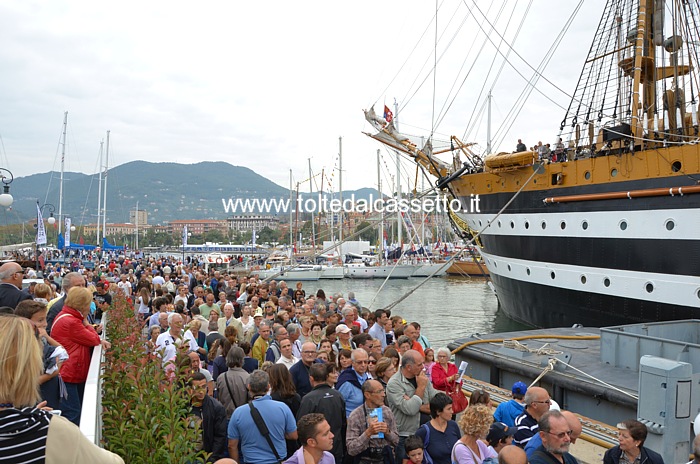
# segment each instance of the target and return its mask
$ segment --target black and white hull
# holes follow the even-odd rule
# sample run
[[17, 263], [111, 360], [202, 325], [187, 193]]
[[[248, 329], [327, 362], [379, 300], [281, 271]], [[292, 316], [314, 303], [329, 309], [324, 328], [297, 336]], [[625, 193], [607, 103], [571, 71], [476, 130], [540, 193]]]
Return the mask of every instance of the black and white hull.
[[[645, 190], [689, 182], [686, 177], [648, 179], [618, 183], [522, 192], [500, 217], [495, 216], [512, 195], [496, 194], [481, 195], [481, 212], [458, 215], [475, 231], [480, 231], [481, 253], [489, 270], [503, 310], [511, 318], [538, 327], [566, 326], [578, 323], [588, 326], [603, 326], [654, 321], [699, 318], [700, 312], [700, 194], [576, 202], [545, 205], [542, 200], [551, 195], [588, 195], [622, 189]], [[462, 203], [468, 205], [469, 197], [462, 197]]]

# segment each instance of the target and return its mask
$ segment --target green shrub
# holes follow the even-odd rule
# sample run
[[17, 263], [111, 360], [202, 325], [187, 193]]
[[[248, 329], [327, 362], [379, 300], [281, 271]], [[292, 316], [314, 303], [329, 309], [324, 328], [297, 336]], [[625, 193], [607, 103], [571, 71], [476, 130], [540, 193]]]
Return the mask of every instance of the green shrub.
[[177, 387], [185, 382], [184, 374], [167, 374], [162, 367], [161, 360], [154, 354], [146, 354], [146, 346], [141, 334], [142, 323], [135, 317], [133, 309], [122, 295], [115, 295], [109, 314], [107, 333], [112, 346], [106, 353], [102, 382], [103, 394], [103, 439], [105, 448], [120, 455], [126, 463], [151, 464], [174, 463], [188, 464], [206, 461], [206, 453], [196, 451], [196, 444], [201, 442], [201, 429], [189, 420], [189, 397], [185, 389]]

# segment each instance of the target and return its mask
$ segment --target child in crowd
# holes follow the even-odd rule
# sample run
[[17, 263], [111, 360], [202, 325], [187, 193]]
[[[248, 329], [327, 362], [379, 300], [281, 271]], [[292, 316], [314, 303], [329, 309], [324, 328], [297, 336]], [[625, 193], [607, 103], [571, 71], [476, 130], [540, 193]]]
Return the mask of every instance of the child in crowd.
[[423, 440], [419, 437], [415, 435], [410, 435], [412, 436], [407, 437], [405, 443], [405, 449], [408, 459], [404, 459], [403, 464], [422, 464], [424, 455], [423, 450]]

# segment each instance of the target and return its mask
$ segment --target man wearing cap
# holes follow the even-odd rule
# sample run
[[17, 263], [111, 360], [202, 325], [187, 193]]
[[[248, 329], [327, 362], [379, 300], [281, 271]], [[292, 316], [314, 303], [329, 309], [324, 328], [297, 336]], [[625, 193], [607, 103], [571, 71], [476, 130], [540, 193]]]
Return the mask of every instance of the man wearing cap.
[[[571, 430], [570, 439], [571, 444], [574, 444], [582, 432], [582, 425], [580, 419], [573, 413], [569, 411], [561, 411], [562, 416], [566, 419], [570, 430]], [[536, 434], [530, 439], [525, 447], [525, 451], [528, 458], [529, 459], [538, 447], [543, 444], [540, 434]]]
[[524, 448], [529, 440], [539, 431], [538, 422], [544, 413], [550, 410], [551, 400], [549, 394], [544, 388], [538, 387], [530, 387], [524, 397], [525, 408], [523, 414], [517, 417], [514, 424], [517, 430], [513, 440], [514, 444]]
[[341, 350], [345, 349], [351, 351], [356, 349], [356, 345], [351, 340], [351, 329], [345, 324], [338, 324], [336, 328], [335, 332], [338, 338], [334, 344], [334, 349], [337, 353]]
[[503, 423], [499, 422], [494, 422], [491, 426], [485, 440], [497, 455], [504, 447], [512, 444], [512, 438], [516, 430], [512, 427], [510, 427]]
[[524, 412], [524, 406], [523, 399], [527, 391], [527, 386], [523, 382], [519, 381], [512, 386], [512, 395], [513, 399], [499, 404], [494, 413], [494, 417], [495, 421], [503, 423], [510, 427], [514, 426], [515, 419]]

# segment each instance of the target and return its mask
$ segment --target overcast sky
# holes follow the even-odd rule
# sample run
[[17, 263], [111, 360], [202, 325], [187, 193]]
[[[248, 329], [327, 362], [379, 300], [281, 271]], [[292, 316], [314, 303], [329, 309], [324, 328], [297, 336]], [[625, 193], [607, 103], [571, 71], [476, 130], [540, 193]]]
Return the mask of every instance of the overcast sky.
[[[19, 176], [60, 169], [60, 138], [64, 110], [69, 112], [66, 171], [97, 172], [99, 143], [111, 129], [111, 165], [137, 160], [189, 163], [210, 160], [245, 166], [287, 187], [291, 168], [296, 183], [308, 178], [308, 157], [315, 172], [331, 172], [337, 164], [338, 137], [343, 136], [344, 189], [376, 185], [376, 151], [381, 146], [361, 133], [371, 130], [361, 111], [374, 104], [380, 114], [385, 103], [400, 102], [400, 131], [416, 136], [429, 135], [434, 124], [437, 138], [468, 134], [468, 140], [486, 146], [486, 117], [472, 115], [484, 107], [480, 89], [490, 65], [494, 66], [487, 80], [492, 83], [503, 61], [477, 25], [487, 15], [509, 42], [514, 36], [529, 2], [522, 0], [504, 2], [440, 0], [437, 18], [439, 60], [434, 81], [435, 2], [427, 0], [279, 1], [146, 1], [75, 1], [0, 1], [0, 107], [0, 164]], [[533, 72], [518, 55], [536, 67], [577, 5], [576, 1], [536, 0], [532, 4], [508, 58], [524, 77], [507, 64], [493, 86], [492, 133], [500, 126]], [[602, 0], [586, 1], [545, 71], [546, 78], [572, 94], [600, 16]], [[510, 130], [498, 132], [499, 151], [511, 151], [520, 137], [530, 146], [538, 140], [553, 142], [565, 111], [535, 91]], [[542, 91], [559, 105], [568, 106], [568, 97], [541, 80]], [[384, 184], [388, 186], [396, 169], [389, 153], [383, 149]], [[500, 36], [483, 23], [493, 43], [499, 43]], [[414, 182], [415, 170], [406, 163], [404, 174]]]

